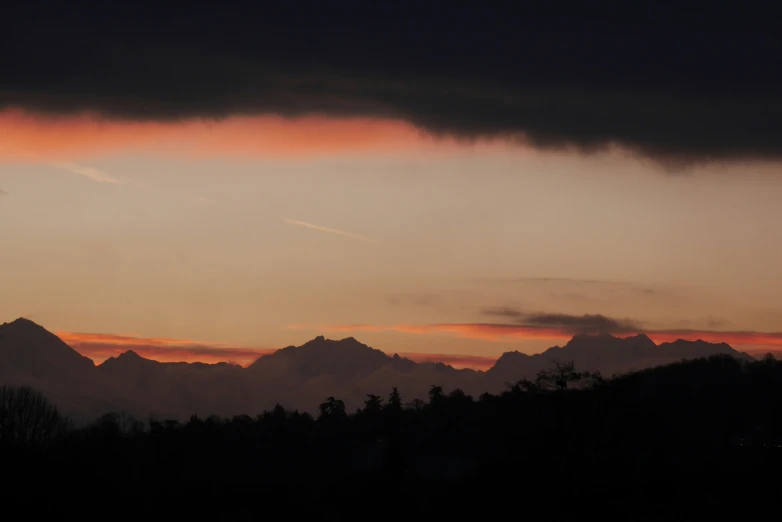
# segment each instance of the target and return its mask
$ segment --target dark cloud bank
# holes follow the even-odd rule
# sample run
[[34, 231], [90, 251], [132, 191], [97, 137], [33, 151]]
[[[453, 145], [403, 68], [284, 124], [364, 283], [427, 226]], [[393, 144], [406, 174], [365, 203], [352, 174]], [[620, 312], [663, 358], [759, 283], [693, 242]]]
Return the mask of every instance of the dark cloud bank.
[[481, 7], [461, 8], [439, 4], [365, 2], [266, 4], [190, 4], [185, 8], [106, 3], [79, 9], [79, 3], [21, 2], [5, 8], [0, 37], [0, 106], [58, 113], [93, 110], [115, 118], [164, 120], [192, 117], [218, 118], [236, 114], [376, 116], [407, 120], [430, 133], [469, 139], [511, 136], [543, 148], [569, 147], [589, 152], [618, 144], [672, 167], [698, 161], [782, 158], [782, 70], [777, 63], [782, 49], [772, 3], [732, 2], [634, 2], [630, 5], [550, 1], [544, 4], [480, 3]]
[[640, 331], [640, 327], [637, 323], [628, 319], [620, 319], [608, 317], [601, 314], [591, 314], [575, 315], [559, 313], [529, 313], [509, 307], [502, 307], [498, 308], [488, 308], [483, 311], [484, 315], [503, 318], [511, 321], [520, 326], [525, 326], [533, 328], [556, 328], [571, 334], [624, 333]]

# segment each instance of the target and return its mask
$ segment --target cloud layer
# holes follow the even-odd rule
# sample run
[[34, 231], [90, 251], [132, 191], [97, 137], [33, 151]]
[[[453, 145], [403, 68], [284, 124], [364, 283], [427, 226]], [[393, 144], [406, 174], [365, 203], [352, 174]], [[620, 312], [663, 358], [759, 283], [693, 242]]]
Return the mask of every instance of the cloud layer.
[[[107, 334], [83, 333], [62, 331], [55, 334], [80, 353], [99, 363], [110, 357], [115, 357], [124, 352], [131, 350], [146, 358], [163, 362], [199, 362], [210, 363], [227, 362], [247, 366], [263, 355], [273, 353], [276, 349], [239, 347], [181, 339], [147, 338]], [[509, 324], [461, 323], [462, 324], [384, 325], [352, 324], [346, 325], [291, 325], [290, 328], [347, 334], [365, 332], [395, 332], [417, 335], [453, 335], [458, 337], [495, 342], [517, 342], [529, 339], [551, 340], [552, 344], [567, 341], [573, 335], [568, 329], [545, 327], [527, 327]], [[672, 342], [678, 339], [701, 340], [714, 343], [725, 342], [735, 347], [739, 346], [756, 355], [761, 355], [769, 351], [782, 352], [782, 332], [771, 333], [744, 331], [657, 330], [644, 332], [656, 343]], [[467, 354], [437, 354], [408, 352], [398, 354], [416, 362], [441, 362], [458, 368], [489, 369], [498, 357]], [[620, 337], [641, 332], [615, 333]]]
[[[158, 338], [146, 338], [108, 334], [86, 333], [60, 331], [55, 334], [78, 352], [99, 364], [110, 357], [115, 357], [124, 352], [132, 350], [142, 357], [162, 362], [198, 362], [209, 363], [228, 362], [246, 367], [260, 357], [274, 352], [277, 349], [259, 348], [244, 348], [189, 340]], [[487, 369], [495, 363], [497, 357], [491, 357], [472, 355], [411, 353], [398, 354], [416, 362], [441, 362], [459, 368]]]
[[274, 352], [274, 350], [262, 348], [249, 348], [199, 342], [190, 340], [155, 338], [144, 338], [117, 335], [60, 331], [55, 334], [75, 350], [99, 363], [106, 359], [131, 350], [143, 357], [163, 362], [203, 362], [208, 363], [227, 362], [247, 366], [263, 355]]
[[[433, 140], [422, 139], [421, 132], [404, 122], [359, 118], [344, 120], [317, 116], [288, 120], [275, 115], [257, 116], [238, 116], [220, 120], [189, 119], [185, 121], [150, 121], [110, 120], [95, 114], [75, 114], [58, 116], [33, 114], [17, 109], [0, 109], [0, 160], [23, 161], [63, 161], [142, 149], [164, 154], [184, 154], [195, 158], [217, 156], [283, 158], [340, 154], [389, 153], [431, 146]], [[440, 140], [438, 146], [453, 146], [452, 142]]]
[[641, 328], [634, 322], [628, 319], [616, 319], [597, 314], [574, 315], [558, 313], [527, 313], [508, 307], [492, 308], [484, 310], [484, 314], [511, 320], [518, 325], [536, 328], [540, 327], [556, 329], [573, 334], [584, 333], [588, 334], [601, 333], [613, 333], [636, 332]]
[[755, 6], [744, 8], [735, 3], [712, 2], [706, 10], [679, 2], [670, 11], [664, 2], [635, 2], [603, 9], [600, 2], [529, 6], [521, 13], [516, 6], [442, 10], [441, 6], [415, 6], [415, 16], [398, 4], [354, 3], [268, 6], [261, 4], [230, 6], [193, 2], [186, 10], [137, 6], [131, 12], [111, 3], [84, 9], [60, 3], [24, 2], [8, 8], [4, 17], [15, 22], [4, 27], [0, 108], [18, 108], [56, 115], [91, 111], [107, 118], [147, 122], [252, 115], [355, 117], [405, 121], [434, 135], [470, 140], [500, 138], [524, 142], [540, 148], [572, 148], [588, 152], [619, 144], [672, 167], [705, 160], [774, 159], [782, 158], [782, 71], [774, 66], [782, 50], [775, 18]]
[[[525, 326], [514, 324], [492, 323], [452, 323], [448, 324], [406, 324], [384, 325], [360, 324], [326, 325], [290, 325], [289, 328], [343, 333], [376, 332], [395, 332], [419, 335], [453, 335], [458, 337], [496, 342], [515, 342], [531, 339], [543, 339], [555, 342], [567, 341], [576, 333], [569, 326]], [[724, 342], [734, 346], [775, 347], [782, 346], [782, 332], [729, 331], [680, 329], [660, 330], [648, 330], [639, 329], [615, 332], [605, 332], [621, 337], [644, 333], [657, 343], [672, 342], [680, 339], [687, 340], [701, 340], [714, 343]]]

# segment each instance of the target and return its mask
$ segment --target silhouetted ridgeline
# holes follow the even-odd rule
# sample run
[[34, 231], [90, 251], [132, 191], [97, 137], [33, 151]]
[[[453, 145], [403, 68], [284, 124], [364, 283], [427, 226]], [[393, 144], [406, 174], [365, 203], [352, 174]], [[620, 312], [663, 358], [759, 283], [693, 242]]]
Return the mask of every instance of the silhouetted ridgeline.
[[545, 366], [533, 378], [517, 380], [502, 391], [474, 396], [432, 385], [421, 400], [392, 388], [382, 395], [367, 395], [358, 411], [346, 406], [339, 395], [323, 397], [314, 416], [277, 406], [258, 413], [223, 418], [194, 416], [185, 421], [135, 419], [125, 414], [110, 414], [78, 429], [68, 425], [36, 392], [5, 389], [0, 396], [0, 447], [4, 476], [14, 478], [3, 490], [10, 502], [44, 498], [62, 510], [62, 499], [109, 499], [117, 514], [155, 514], [164, 504], [180, 513], [265, 516], [314, 514], [366, 519], [419, 514], [464, 515], [474, 508], [479, 514], [511, 510], [518, 518], [541, 512], [551, 516], [601, 516], [620, 511], [631, 519], [726, 514], [729, 509], [770, 509], [777, 492], [782, 440], [782, 364], [770, 357], [758, 362], [725, 355], [716, 355], [605, 379], [566, 362]]
[[351, 338], [335, 341], [319, 337], [299, 347], [289, 347], [260, 358], [246, 369], [226, 363], [214, 364], [162, 363], [146, 359], [130, 350], [97, 366], [39, 325], [23, 318], [0, 326], [0, 384], [29, 385], [42, 392], [78, 423], [87, 422], [108, 411], [127, 411], [142, 419], [151, 415], [184, 421], [194, 414], [204, 417], [214, 414], [227, 417], [273, 408], [276, 403], [314, 414], [325, 396], [339, 396], [350, 412], [361, 406], [367, 394], [383, 395], [396, 386], [406, 398], [425, 398], [432, 383], [442, 386], [446, 393], [458, 388], [475, 397], [485, 392], [500, 393], [510, 384], [525, 378], [534, 379], [536, 374], [556, 361], [573, 361], [580, 370], [599, 371], [606, 376], [668, 363], [723, 353], [748, 360], [753, 359], [725, 344], [680, 341], [657, 345], [644, 335], [621, 339], [609, 335], [575, 336], [565, 347], [553, 347], [542, 354], [528, 355], [517, 352], [505, 353], [488, 372], [459, 370], [441, 363], [417, 363], [395, 355], [390, 357]]

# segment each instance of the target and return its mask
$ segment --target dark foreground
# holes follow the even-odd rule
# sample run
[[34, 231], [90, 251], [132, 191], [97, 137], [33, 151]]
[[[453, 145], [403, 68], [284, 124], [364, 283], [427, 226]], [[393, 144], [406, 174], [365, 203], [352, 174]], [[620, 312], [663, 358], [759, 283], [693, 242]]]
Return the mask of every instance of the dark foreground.
[[318, 418], [279, 408], [254, 417], [191, 419], [188, 423], [162, 422], [140, 423], [123, 415], [107, 415], [85, 429], [67, 429], [52, 415], [25, 433], [9, 431], [27, 417], [10, 415], [8, 399], [2, 419], [2, 495], [5, 508], [20, 504], [30, 513], [57, 512], [117, 518], [161, 515], [271, 518], [317, 515], [330, 518], [381, 518], [423, 515], [457, 516], [470, 514], [522, 518], [533, 514], [553, 518], [621, 515], [636, 519], [663, 519], [776, 511], [782, 466], [782, 364], [770, 359], [754, 363], [740, 362], [725, 356], [662, 367], [608, 380], [571, 371], [517, 384], [501, 395], [472, 398], [457, 392], [447, 395], [434, 386], [428, 401], [405, 406], [394, 392], [385, 400], [370, 395], [364, 408], [349, 416], [336, 398], [325, 401]]

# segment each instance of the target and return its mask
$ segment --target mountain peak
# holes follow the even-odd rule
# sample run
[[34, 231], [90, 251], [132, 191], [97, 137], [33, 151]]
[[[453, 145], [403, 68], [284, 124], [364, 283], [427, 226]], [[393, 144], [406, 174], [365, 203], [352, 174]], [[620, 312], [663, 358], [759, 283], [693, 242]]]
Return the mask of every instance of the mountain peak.
[[515, 350], [516, 351], [505, 352], [498, 358], [495, 364], [500, 361], [516, 360], [523, 359], [530, 357], [529, 355]]
[[725, 343], [715, 344], [699, 341], [688, 341], [682, 340], [658, 345], [648, 336], [643, 334], [621, 337], [603, 333], [604, 334], [576, 334], [564, 347], [554, 346], [540, 354], [526, 356], [518, 352], [508, 352], [502, 355], [487, 373], [507, 382], [515, 382], [522, 378], [534, 378], [537, 372], [550, 366], [554, 361], [567, 362], [572, 361], [579, 370], [593, 371], [598, 370], [607, 375], [646, 368], [675, 362], [685, 358], [699, 358], [719, 354], [726, 354], [749, 360], [749, 355], [738, 353]]
[[34, 322], [25, 318], [21, 317], [9, 323], [4, 323], [0, 328], [10, 336], [20, 339], [24, 339], [28, 342], [33, 340], [37, 343], [47, 341], [50, 343], [57, 343], [64, 344], [58, 337], [41, 326]]
[[298, 347], [290, 347], [283, 349], [286, 350], [291, 348], [326, 349], [330, 349], [348, 347], [354, 347], [371, 348], [363, 344], [353, 337], [349, 337], [337, 340], [333, 339], [328, 339], [321, 335], [320, 335]]
[[574, 335], [571, 339], [564, 347], [564, 349], [604, 348], [608, 346], [621, 347], [632, 347], [637, 348], [639, 347], [651, 349], [657, 346], [646, 334], [640, 334], [624, 337], [615, 336], [609, 333], [583, 333]]
[[157, 366], [164, 363], [159, 362], [151, 359], [147, 359], [141, 356], [136, 352], [132, 350], [128, 350], [116, 356], [109, 357], [98, 366], [104, 368], [127, 367], [138, 367], [148, 365]]
[[603, 332], [597, 333], [576, 333], [570, 340], [566, 345], [575, 344], [586, 341], [598, 341], [615, 340], [620, 339], [609, 333]]
[[527, 375], [521, 375], [519, 368], [526, 368], [530, 363], [533, 358], [539, 358], [539, 356], [531, 356], [517, 350], [503, 353], [487, 371], [488, 375], [507, 375], [507, 380], [513, 380]]
[[261, 372], [276, 368], [273, 372], [278, 372], [279, 368], [286, 368], [286, 372], [294, 369], [300, 375], [312, 377], [323, 375], [340, 376], [344, 379], [348, 379], [358, 375], [368, 374], [391, 360], [384, 352], [372, 348], [351, 337], [338, 340], [327, 339], [323, 336], [319, 336], [302, 345], [284, 348], [273, 353], [262, 357], [250, 365], [253, 371]]
[[132, 350], [128, 350], [118, 355], [120, 356], [116, 357], [119, 359], [126, 359], [135, 360], [144, 359], [144, 358]]
[[0, 327], [0, 366], [6, 365], [18, 368], [41, 368], [46, 367], [51, 371], [55, 372], [72, 370], [77, 372], [94, 366], [93, 361], [75, 351], [54, 334], [29, 319], [21, 317], [9, 323], [3, 323]]
[[30, 324], [38, 326], [38, 325], [31, 320], [23, 317], [20, 317], [10, 323], [11, 324], [16, 324], [14, 323], [21, 324]]
[[745, 353], [736, 350], [728, 344], [724, 342], [718, 343], [712, 343], [699, 339], [692, 341], [677, 339], [676, 341], [663, 343], [658, 346], [661, 352], [675, 352], [685, 358], [696, 358], [703, 357], [715, 354], [727, 354], [741, 359], [752, 360], [752, 357]]
[[2, 326], [7, 328], [10, 327], [16, 329], [39, 330], [44, 330], [46, 329], [31, 320], [23, 317], [20, 317], [9, 323], [3, 323]]

